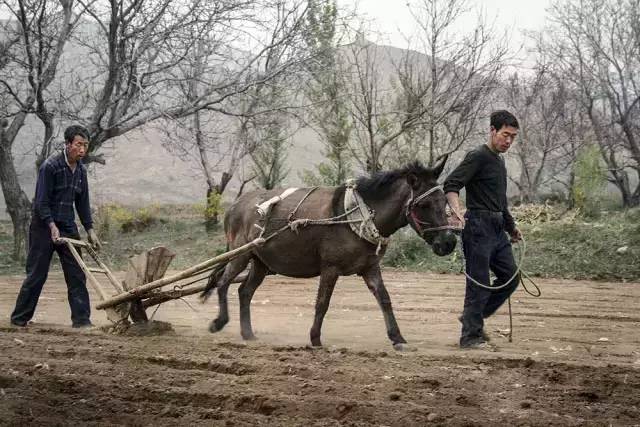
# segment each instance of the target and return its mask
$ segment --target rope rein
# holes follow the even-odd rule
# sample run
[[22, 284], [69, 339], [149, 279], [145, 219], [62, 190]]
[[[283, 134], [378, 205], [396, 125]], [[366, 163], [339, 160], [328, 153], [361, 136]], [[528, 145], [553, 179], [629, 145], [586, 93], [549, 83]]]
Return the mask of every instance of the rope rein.
[[[359, 204], [339, 215], [333, 217], [320, 219], [295, 218], [295, 215], [301, 206], [318, 187], [312, 187], [301, 199], [293, 210], [287, 217], [287, 224], [283, 226], [266, 237], [263, 237], [267, 227], [254, 224], [260, 231], [259, 237], [268, 241], [285, 231], [289, 229], [297, 233], [300, 227], [305, 227], [309, 225], [330, 225], [351, 224], [360, 223], [364, 225], [365, 221], [373, 221], [373, 215], [367, 219], [345, 219], [352, 213], [364, 207]], [[411, 188], [411, 195], [405, 204], [405, 211], [408, 221], [410, 218], [421, 235], [425, 232], [449, 229], [456, 228], [448, 225], [424, 228], [420, 225], [430, 225], [430, 223], [420, 220], [415, 213], [414, 208], [421, 201], [436, 191], [443, 191], [442, 185], [437, 185], [416, 197]], [[380, 240], [375, 254], [379, 252], [382, 242]], [[268, 222], [268, 218], [266, 218], [264, 223]]]
[[[518, 249], [518, 256], [516, 260], [516, 270], [512, 277], [506, 282], [499, 286], [492, 286], [481, 283], [469, 275], [466, 271], [466, 260], [464, 256], [464, 251], [462, 245], [462, 239], [459, 234], [458, 241], [459, 251], [462, 263], [461, 270], [464, 274], [466, 278], [470, 280], [473, 285], [490, 290], [497, 290], [502, 289], [509, 285], [516, 277], [518, 277], [523, 288], [526, 293], [536, 298], [541, 296], [541, 291], [539, 287], [527, 273], [521, 269], [525, 258], [526, 248], [526, 242], [523, 236], [521, 240], [516, 242]], [[513, 341], [513, 315], [511, 303], [511, 298], [509, 295], [508, 302], [509, 328], [508, 339], [510, 343]], [[535, 293], [528, 288], [524, 280], [526, 278], [535, 289]]]
[[[516, 268], [515, 272], [507, 282], [499, 286], [484, 285], [469, 275], [466, 271], [466, 261], [462, 244], [461, 238], [458, 239], [459, 245], [459, 251], [462, 262], [461, 270], [468, 279], [475, 285], [488, 290], [499, 290], [508, 286], [520, 273], [520, 280], [524, 290], [530, 295], [534, 297], [538, 297], [541, 296], [541, 291], [538, 285], [533, 280], [530, 275], [522, 270], [522, 266], [525, 258], [526, 248], [526, 242], [523, 237], [520, 241], [516, 242], [518, 249], [518, 255], [516, 259]], [[535, 289], [535, 293], [530, 290], [524, 282], [525, 277]]]

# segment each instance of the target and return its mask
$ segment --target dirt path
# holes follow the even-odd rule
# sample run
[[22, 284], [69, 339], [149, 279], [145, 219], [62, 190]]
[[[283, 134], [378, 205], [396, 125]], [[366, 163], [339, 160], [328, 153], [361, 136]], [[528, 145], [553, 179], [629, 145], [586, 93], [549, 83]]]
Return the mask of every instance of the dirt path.
[[[640, 284], [580, 282], [551, 280], [539, 281], [544, 295], [536, 300], [520, 290], [513, 296], [514, 340], [511, 344], [498, 332], [509, 327], [505, 308], [486, 325], [500, 352], [462, 351], [456, 348], [459, 326], [457, 320], [463, 296], [462, 278], [455, 276], [384, 272], [401, 331], [416, 351], [403, 353], [393, 351], [386, 337], [381, 312], [359, 278], [344, 278], [338, 283], [323, 329], [324, 350], [307, 348], [317, 281], [271, 277], [255, 294], [251, 312], [258, 341], [246, 344], [239, 338], [236, 287], [232, 287], [230, 302], [231, 321], [223, 331], [212, 336], [205, 328], [218, 311], [213, 299], [205, 306], [192, 299], [173, 301], [162, 305], [153, 319], [172, 323], [176, 334], [150, 337], [112, 336], [98, 330], [78, 332], [66, 326], [70, 322], [64, 282], [60, 274], [52, 274], [43, 292], [34, 325], [25, 330], [9, 327], [8, 320], [22, 277], [0, 275], [0, 425], [44, 424], [49, 425], [409, 425], [640, 425]], [[100, 326], [109, 324], [102, 312], [94, 312], [93, 321]]]

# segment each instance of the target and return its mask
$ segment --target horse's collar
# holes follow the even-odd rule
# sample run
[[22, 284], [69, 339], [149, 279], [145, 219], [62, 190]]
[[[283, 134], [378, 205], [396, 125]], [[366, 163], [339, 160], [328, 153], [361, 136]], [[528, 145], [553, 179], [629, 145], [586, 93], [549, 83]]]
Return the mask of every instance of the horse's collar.
[[361, 238], [378, 246], [377, 253], [382, 245], [388, 245], [390, 238], [382, 236], [374, 223], [375, 212], [370, 208], [366, 204], [356, 189], [356, 181], [351, 179], [346, 182], [346, 187], [344, 201], [344, 207], [351, 229]]

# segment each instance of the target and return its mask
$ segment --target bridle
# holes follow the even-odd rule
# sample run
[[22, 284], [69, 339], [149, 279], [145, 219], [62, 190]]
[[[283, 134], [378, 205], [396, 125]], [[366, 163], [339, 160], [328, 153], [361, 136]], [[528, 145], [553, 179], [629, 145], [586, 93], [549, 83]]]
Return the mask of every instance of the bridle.
[[[442, 192], [444, 194], [442, 185], [437, 185], [417, 196], [414, 195], [413, 189], [411, 189], [411, 195], [405, 205], [405, 212], [408, 222], [412, 223], [414, 227], [420, 236], [423, 236], [425, 232], [457, 229], [455, 227], [450, 225], [436, 226], [432, 226], [432, 223], [419, 219], [415, 211], [415, 207], [423, 200], [432, 194], [438, 191]], [[423, 228], [425, 226], [431, 226], [427, 227]]]

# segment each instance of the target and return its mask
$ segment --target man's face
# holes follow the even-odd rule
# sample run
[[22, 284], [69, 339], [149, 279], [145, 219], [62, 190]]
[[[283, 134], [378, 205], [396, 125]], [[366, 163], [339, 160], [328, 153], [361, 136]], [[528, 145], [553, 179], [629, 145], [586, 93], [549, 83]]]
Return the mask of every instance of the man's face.
[[87, 139], [79, 135], [76, 135], [71, 143], [67, 143], [67, 154], [69, 162], [75, 162], [83, 158], [86, 154], [88, 147], [88, 143]]
[[505, 125], [501, 129], [497, 130], [493, 127], [491, 127], [491, 145], [493, 149], [497, 152], [502, 153], [506, 152], [514, 142], [516, 137], [518, 133], [518, 129], [514, 127]]

